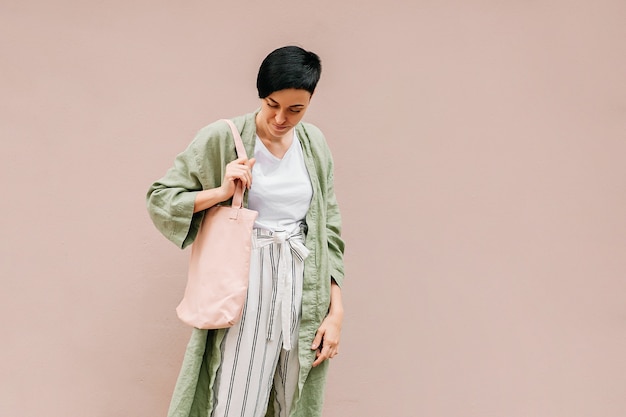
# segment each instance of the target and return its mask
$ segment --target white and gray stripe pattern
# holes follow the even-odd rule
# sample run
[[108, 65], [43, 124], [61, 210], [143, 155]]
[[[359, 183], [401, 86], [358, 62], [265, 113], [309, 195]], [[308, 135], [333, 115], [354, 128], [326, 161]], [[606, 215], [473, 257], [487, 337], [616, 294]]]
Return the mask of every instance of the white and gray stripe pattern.
[[213, 417], [264, 417], [272, 387], [274, 388], [276, 417], [287, 417], [296, 387], [299, 370], [297, 348], [302, 296], [302, 283], [304, 260], [309, 254], [304, 244], [304, 235], [301, 230], [291, 235], [284, 232], [274, 232], [262, 229], [254, 229], [253, 236], [249, 288], [241, 321], [228, 329], [220, 347], [222, 360], [213, 389], [214, 401]]

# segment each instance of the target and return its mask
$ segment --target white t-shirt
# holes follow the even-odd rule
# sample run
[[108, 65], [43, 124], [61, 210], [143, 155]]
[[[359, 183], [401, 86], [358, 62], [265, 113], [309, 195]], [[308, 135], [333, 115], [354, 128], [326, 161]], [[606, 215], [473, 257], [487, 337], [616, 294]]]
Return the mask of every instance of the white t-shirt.
[[256, 161], [252, 171], [253, 181], [248, 194], [248, 207], [259, 212], [254, 227], [268, 229], [274, 231], [285, 231], [292, 233], [296, 231], [308, 212], [313, 193], [311, 182], [305, 164], [301, 144], [294, 130], [293, 142], [281, 160], [270, 153], [257, 135], [254, 156]]

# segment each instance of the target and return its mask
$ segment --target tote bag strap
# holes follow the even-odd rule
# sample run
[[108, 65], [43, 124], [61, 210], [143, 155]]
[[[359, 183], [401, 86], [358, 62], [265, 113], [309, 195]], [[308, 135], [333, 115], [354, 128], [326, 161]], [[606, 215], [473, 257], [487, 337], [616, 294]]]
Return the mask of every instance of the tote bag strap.
[[[247, 154], [244, 147], [241, 137], [238, 130], [232, 121], [228, 119], [223, 119], [229, 126], [232, 132], [233, 137], [238, 158], [247, 158]], [[236, 189], [232, 201], [232, 207], [241, 208], [243, 203], [244, 187], [241, 181], [237, 180], [236, 183]]]

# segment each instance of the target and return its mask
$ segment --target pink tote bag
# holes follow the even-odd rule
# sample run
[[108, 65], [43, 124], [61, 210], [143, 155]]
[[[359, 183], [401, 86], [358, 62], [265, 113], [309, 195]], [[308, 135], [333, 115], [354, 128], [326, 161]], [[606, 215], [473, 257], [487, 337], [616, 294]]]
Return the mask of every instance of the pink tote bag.
[[[200, 329], [214, 329], [231, 327], [240, 319], [248, 289], [252, 231], [258, 212], [243, 207], [244, 186], [237, 180], [236, 189], [231, 206], [213, 206], [206, 211], [197, 236], [192, 245], [187, 284], [183, 298], [176, 310], [179, 318], [185, 323]], [[247, 157], [239, 132], [230, 120], [225, 120], [231, 128], [235, 142], [238, 157]]]

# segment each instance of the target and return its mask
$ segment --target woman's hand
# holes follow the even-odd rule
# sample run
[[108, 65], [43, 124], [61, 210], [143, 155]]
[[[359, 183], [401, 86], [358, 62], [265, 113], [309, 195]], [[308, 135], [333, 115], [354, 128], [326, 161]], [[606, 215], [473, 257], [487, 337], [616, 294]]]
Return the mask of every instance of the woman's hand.
[[343, 307], [341, 293], [341, 289], [333, 279], [331, 284], [330, 305], [329, 312], [318, 329], [312, 344], [311, 349], [316, 351], [316, 359], [311, 366], [315, 367], [322, 363], [324, 360], [332, 358], [338, 354], [338, 349], [343, 319]]
[[244, 186], [249, 189], [252, 183], [252, 168], [255, 162], [254, 158], [250, 159], [240, 158], [226, 165], [226, 170], [223, 181], [220, 187], [199, 191], [194, 202], [194, 213], [207, 209], [215, 205], [227, 200], [233, 196], [236, 188], [235, 180], [241, 180]]
[[343, 318], [328, 314], [317, 331], [311, 349], [316, 351], [316, 359], [311, 366], [315, 367], [322, 363], [324, 360], [332, 358], [338, 354], [338, 349], [340, 338], [342, 319]]
[[223, 181], [220, 187], [225, 197], [223, 201], [227, 200], [233, 196], [235, 191], [235, 181], [240, 180], [245, 188], [250, 189], [252, 182], [252, 169], [255, 162], [254, 158], [250, 159], [240, 158], [226, 165], [226, 169]]

